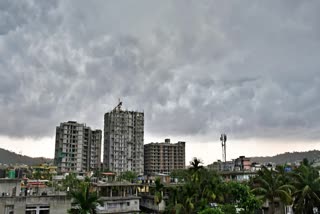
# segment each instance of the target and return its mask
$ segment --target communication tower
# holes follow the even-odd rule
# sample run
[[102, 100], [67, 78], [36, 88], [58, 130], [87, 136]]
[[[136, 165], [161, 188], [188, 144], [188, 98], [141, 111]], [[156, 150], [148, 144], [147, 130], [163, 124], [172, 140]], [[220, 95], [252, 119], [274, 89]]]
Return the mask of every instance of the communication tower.
[[226, 160], [226, 147], [227, 135], [225, 134], [221, 134], [220, 140], [222, 145], [222, 162], [224, 162], [225, 164]]

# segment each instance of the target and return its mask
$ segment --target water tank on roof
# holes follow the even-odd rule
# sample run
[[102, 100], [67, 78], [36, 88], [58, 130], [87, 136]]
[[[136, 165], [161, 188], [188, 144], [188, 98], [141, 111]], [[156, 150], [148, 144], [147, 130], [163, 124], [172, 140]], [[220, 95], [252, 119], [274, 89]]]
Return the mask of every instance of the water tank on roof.
[[9, 170], [9, 172], [8, 177], [12, 179], [16, 178], [15, 177], [15, 170], [13, 169], [11, 170]]

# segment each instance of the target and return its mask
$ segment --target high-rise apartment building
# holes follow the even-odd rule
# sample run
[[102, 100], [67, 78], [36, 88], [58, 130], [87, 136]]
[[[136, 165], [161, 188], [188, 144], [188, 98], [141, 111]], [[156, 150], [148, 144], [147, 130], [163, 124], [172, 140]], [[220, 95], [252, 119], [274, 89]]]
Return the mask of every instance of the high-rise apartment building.
[[84, 124], [81, 124], [74, 121], [69, 121], [60, 124], [60, 126], [56, 127], [55, 157], [54, 162], [57, 167], [58, 172], [77, 172], [75, 173], [85, 172], [93, 170], [100, 169], [101, 159], [101, 152], [102, 130], [92, 130]]
[[145, 175], [154, 175], [159, 173], [164, 174], [168, 174], [176, 169], [185, 169], [185, 142], [180, 141], [174, 144], [170, 143], [170, 139], [165, 139], [165, 143], [152, 143], [144, 145], [144, 171]]
[[112, 171], [119, 175], [123, 172], [127, 171], [131, 171], [135, 172], [140, 175], [142, 175], [144, 170], [144, 155], [143, 151], [144, 147], [144, 113], [142, 112], [127, 111], [121, 109], [121, 101], [118, 106], [113, 110], [111, 112], [105, 113], [104, 118], [104, 160], [103, 158], [104, 169]]

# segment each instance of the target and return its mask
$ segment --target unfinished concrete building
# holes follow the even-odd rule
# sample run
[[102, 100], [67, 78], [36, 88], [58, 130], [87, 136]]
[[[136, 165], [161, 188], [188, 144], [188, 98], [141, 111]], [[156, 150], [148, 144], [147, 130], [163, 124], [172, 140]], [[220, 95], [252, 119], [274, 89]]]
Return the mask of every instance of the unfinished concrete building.
[[144, 165], [144, 155], [143, 151], [144, 139], [144, 113], [140, 112], [121, 110], [121, 101], [119, 105], [110, 112], [106, 113], [104, 117], [104, 157], [103, 162], [104, 166], [104, 170], [108, 170], [114, 172], [119, 175], [123, 172], [127, 171], [131, 171], [135, 172], [139, 175], [143, 175]]
[[170, 139], [165, 139], [165, 143], [152, 143], [144, 145], [144, 169], [145, 175], [167, 174], [167, 175], [171, 172], [176, 169], [185, 169], [185, 142], [178, 141], [180, 142], [173, 144], [170, 143]]
[[54, 162], [57, 167], [57, 170], [59, 173], [72, 172], [78, 173], [92, 171], [100, 168], [101, 160], [101, 152], [102, 130], [92, 130], [84, 124], [77, 123], [76, 121], [69, 121], [60, 124], [60, 126], [56, 127], [56, 132], [55, 155]]

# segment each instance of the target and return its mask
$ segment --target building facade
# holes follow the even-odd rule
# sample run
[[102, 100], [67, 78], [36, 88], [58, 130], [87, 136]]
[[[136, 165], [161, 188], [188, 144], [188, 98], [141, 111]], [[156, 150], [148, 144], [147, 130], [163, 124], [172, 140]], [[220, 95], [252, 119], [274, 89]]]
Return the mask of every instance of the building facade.
[[238, 171], [244, 171], [251, 170], [251, 159], [244, 156], [239, 156], [240, 157], [235, 159], [234, 167], [235, 165], [235, 170]]
[[135, 172], [139, 175], [143, 175], [144, 165], [144, 155], [143, 151], [144, 139], [144, 113], [140, 112], [129, 111], [125, 111], [121, 109], [121, 102], [115, 109], [109, 112], [104, 115], [104, 158], [103, 160], [104, 170], [108, 170], [114, 172], [119, 175], [123, 172], [127, 171], [131, 171]]
[[69, 121], [60, 124], [60, 126], [56, 127], [56, 131], [55, 154], [54, 163], [57, 167], [57, 171], [61, 173], [68, 172], [73, 172], [78, 173], [92, 171], [100, 168], [101, 158], [101, 152], [102, 130], [92, 130], [84, 124], [81, 124], [74, 121]]
[[51, 196], [14, 196], [0, 197], [0, 213], [7, 214], [47, 214], [51, 213], [58, 214], [66, 214], [71, 207], [71, 198], [66, 196], [58, 195], [53, 195]]
[[146, 175], [154, 175], [159, 173], [164, 174], [168, 174], [174, 170], [179, 169], [185, 169], [185, 142], [180, 141], [174, 144], [170, 143], [170, 139], [165, 139], [165, 143], [152, 143], [144, 145], [144, 167]]
[[138, 195], [138, 189], [141, 188], [141, 185], [136, 183], [118, 182], [107, 182], [109, 183], [101, 182], [97, 183], [93, 183], [92, 186], [93, 190], [98, 193], [99, 199], [104, 203], [96, 208], [96, 214], [106, 214], [127, 213], [140, 213], [140, 199], [141, 199]]

